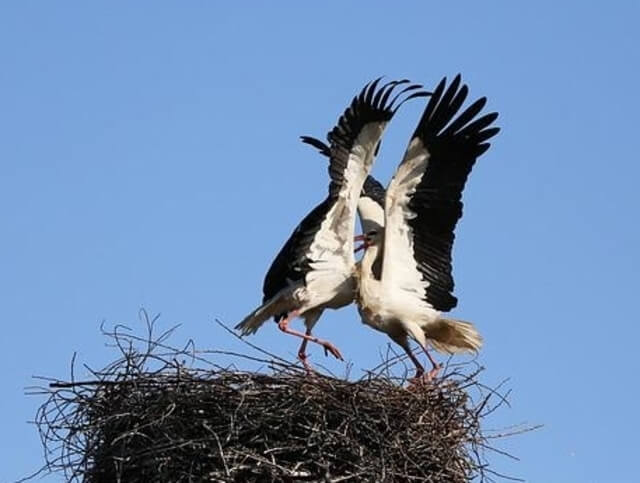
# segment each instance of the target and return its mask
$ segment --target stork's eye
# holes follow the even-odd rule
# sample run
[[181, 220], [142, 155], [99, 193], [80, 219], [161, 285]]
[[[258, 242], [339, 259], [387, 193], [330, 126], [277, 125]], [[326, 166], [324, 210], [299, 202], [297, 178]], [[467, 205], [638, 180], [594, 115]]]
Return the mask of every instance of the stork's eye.
[[371, 230], [365, 234], [369, 237], [375, 237], [377, 234], [377, 230]]

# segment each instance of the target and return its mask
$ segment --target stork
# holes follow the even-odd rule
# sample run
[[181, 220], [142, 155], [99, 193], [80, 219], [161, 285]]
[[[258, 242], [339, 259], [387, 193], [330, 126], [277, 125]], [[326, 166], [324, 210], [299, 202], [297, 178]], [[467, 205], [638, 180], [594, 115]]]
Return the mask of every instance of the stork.
[[[400, 164], [386, 191], [384, 207], [384, 226], [373, 228], [357, 239], [363, 239], [365, 252], [361, 262], [356, 301], [363, 322], [377, 330], [384, 332], [404, 349], [416, 368], [416, 380], [435, 378], [440, 368], [427, 349], [428, 344], [443, 353], [476, 352], [482, 346], [482, 337], [471, 323], [441, 316], [457, 305], [457, 299], [452, 294], [454, 286], [452, 275], [451, 256], [455, 227], [462, 214], [461, 196], [467, 178], [477, 158], [491, 146], [487, 141], [499, 132], [499, 128], [491, 126], [499, 114], [492, 113], [477, 117], [486, 103], [486, 98], [480, 98], [459, 114], [469, 90], [458, 75], [446, 89], [446, 77], [442, 80], [432, 94]], [[409, 338], [414, 339], [425, 352], [433, 368], [425, 375], [423, 366], [410, 349]]]
[[[327, 198], [317, 206], [301, 221], [274, 260], [265, 278], [263, 288], [263, 303], [236, 326], [242, 335], [254, 334], [271, 316], [277, 322], [280, 330], [303, 339], [297, 355], [306, 368], [310, 369], [306, 352], [307, 342], [317, 343], [338, 359], [343, 359], [340, 351], [330, 342], [312, 336], [312, 330], [325, 308], [337, 309], [351, 303], [354, 299], [356, 284], [354, 245], [355, 212], [362, 189], [375, 157], [376, 148], [388, 123], [403, 103], [413, 98], [425, 96], [419, 85], [409, 84], [409, 80], [391, 81], [378, 88], [380, 78], [366, 85], [354, 99], [327, 136], [330, 146], [329, 174], [331, 179]], [[306, 328], [305, 334], [288, 327], [295, 317], [303, 317]], [[401, 85], [405, 86], [391, 98], [395, 88]]]

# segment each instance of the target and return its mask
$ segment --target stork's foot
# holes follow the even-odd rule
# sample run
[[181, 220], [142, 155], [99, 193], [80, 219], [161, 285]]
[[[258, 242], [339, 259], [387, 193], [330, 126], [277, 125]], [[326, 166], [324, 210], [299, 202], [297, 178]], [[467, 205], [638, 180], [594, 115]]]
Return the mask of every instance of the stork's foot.
[[437, 376], [442, 368], [442, 364], [436, 364], [430, 371], [423, 376], [429, 382], [433, 381]]
[[343, 357], [340, 352], [338, 348], [331, 343], [331, 342], [319, 339], [316, 342], [323, 346], [325, 352], [325, 356], [326, 356], [330, 353], [337, 359], [343, 361], [344, 361]]
[[432, 383], [437, 376], [439, 372], [442, 368], [442, 364], [438, 364], [428, 372], [421, 371], [417, 371], [414, 377], [408, 379], [409, 388], [416, 388], [428, 385]]
[[306, 333], [302, 333], [298, 331], [289, 328], [288, 325], [290, 321], [293, 317], [298, 315], [297, 310], [289, 314], [287, 318], [283, 318], [278, 322], [278, 326], [281, 331], [301, 338], [305, 341], [302, 345], [300, 351], [304, 352], [306, 345], [306, 341], [315, 343], [321, 345], [325, 351], [325, 355], [330, 353], [339, 360], [344, 360], [339, 350], [330, 342], [315, 337], [311, 335], [311, 330], [308, 328]]

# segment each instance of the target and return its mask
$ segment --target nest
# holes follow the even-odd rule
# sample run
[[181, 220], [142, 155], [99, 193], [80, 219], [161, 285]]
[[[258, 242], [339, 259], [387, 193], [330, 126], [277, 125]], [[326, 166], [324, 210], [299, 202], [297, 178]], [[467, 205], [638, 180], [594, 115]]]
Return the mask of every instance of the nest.
[[[43, 470], [63, 473], [69, 482], [190, 482], [311, 481], [322, 482], [359, 481], [465, 482], [475, 479], [490, 481], [500, 475], [489, 468], [485, 455], [491, 438], [482, 433], [481, 420], [506, 401], [501, 395], [478, 382], [478, 366], [449, 367], [435, 383], [406, 386], [401, 357], [391, 356], [361, 379], [354, 381], [325, 374], [308, 375], [297, 365], [250, 345], [258, 356], [220, 351], [196, 351], [191, 344], [178, 350], [165, 344], [170, 331], [154, 336], [154, 320], [148, 320], [148, 334], [138, 336], [120, 326], [105, 334], [118, 351], [118, 359], [100, 371], [91, 370], [88, 380], [75, 381], [73, 363], [71, 381], [51, 380], [48, 386], [39, 390], [48, 396], [36, 416], [46, 460]], [[258, 362], [269, 369], [258, 372], [237, 369], [242, 365]], [[225, 366], [211, 361], [231, 356], [236, 362]]]

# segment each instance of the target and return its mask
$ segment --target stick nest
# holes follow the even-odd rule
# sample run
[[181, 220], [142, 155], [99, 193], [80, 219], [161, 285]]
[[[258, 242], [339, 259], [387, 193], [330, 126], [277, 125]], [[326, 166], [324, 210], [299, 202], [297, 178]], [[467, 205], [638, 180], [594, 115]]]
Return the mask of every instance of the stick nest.
[[[320, 482], [363, 481], [466, 482], [476, 478], [484, 481], [500, 475], [488, 468], [485, 456], [491, 438], [481, 432], [481, 419], [506, 401], [503, 397], [476, 380], [480, 369], [470, 364], [446, 369], [445, 375], [429, 385], [406, 386], [403, 376], [394, 375], [402, 365], [402, 357], [392, 356], [357, 381], [320, 374], [309, 377], [299, 366], [250, 345], [261, 357], [222, 351], [196, 351], [191, 344], [179, 350], [164, 343], [171, 331], [155, 336], [153, 320], [147, 320], [148, 333], [140, 337], [120, 326], [105, 334], [118, 351], [118, 359], [100, 371], [90, 370], [89, 380], [76, 381], [72, 362], [71, 381], [49, 380], [49, 386], [38, 389], [48, 397], [35, 417], [45, 451], [45, 471], [62, 472], [68, 481], [99, 482], [274, 482], [313, 481]], [[237, 369], [256, 362], [266, 368], [259, 372]], [[229, 356], [236, 362], [223, 366], [213, 362]]]

